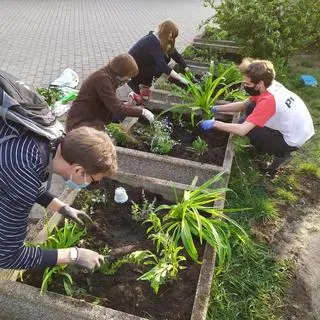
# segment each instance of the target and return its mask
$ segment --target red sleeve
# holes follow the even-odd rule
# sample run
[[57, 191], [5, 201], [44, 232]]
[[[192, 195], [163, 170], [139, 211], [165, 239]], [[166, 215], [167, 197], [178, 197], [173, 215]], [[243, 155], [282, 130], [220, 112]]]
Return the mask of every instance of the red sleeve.
[[270, 94], [268, 94], [262, 97], [260, 96], [257, 100], [257, 104], [253, 111], [248, 117], [245, 121], [248, 121], [259, 127], [263, 127], [268, 120], [275, 114], [276, 108], [275, 101], [274, 97]]
[[249, 96], [249, 100], [255, 102], [257, 101], [259, 96]]

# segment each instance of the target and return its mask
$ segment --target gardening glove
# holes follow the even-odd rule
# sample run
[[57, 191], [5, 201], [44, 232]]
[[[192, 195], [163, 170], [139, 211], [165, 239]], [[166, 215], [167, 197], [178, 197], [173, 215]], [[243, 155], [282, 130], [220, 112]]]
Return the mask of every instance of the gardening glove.
[[212, 120], [205, 120], [201, 121], [200, 125], [201, 129], [205, 131], [213, 128], [215, 124], [215, 119], [210, 119]]
[[85, 213], [81, 211], [71, 207], [68, 205], [64, 205], [66, 206], [61, 207], [59, 211], [60, 214], [69, 219], [70, 219], [75, 222], [79, 225], [83, 226], [84, 225], [86, 221], [88, 221], [92, 223], [92, 219]]
[[179, 80], [182, 84], [187, 85], [189, 84], [189, 81], [185, 78], [181, 76], [180, 75]]
[[87, 270], [92, 272], [96, 269], [100, 268], [100, 263], [104, 263], [104, 256], [94, 251], [88, 249], [82, 248], [75, 248], [77, 251], [77, 256], [75, 260], [72, 263], [83, 268], [87, 269]]
[[191, 81], [195, 84], [200, 84], [200, 81], [193, 75], [191, 75]]
[[212, 111], [214, 114], [217, 113], [217, 106], [215, 105], [212, 106]]
[[153, 122], [155, 117], [153, 113], [150, 111], [146, 109], [143, 109], [142, 112], [142, 116], [148, 120], [150, 124], [151, 123]]

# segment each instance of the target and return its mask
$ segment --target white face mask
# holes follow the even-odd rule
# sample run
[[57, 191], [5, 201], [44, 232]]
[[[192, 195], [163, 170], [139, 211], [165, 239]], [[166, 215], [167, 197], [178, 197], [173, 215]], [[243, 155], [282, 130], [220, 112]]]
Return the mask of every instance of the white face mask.
[[131, 80], [131, 78], [122, 77], [116, 76], [117, 84], [118, 82], [118, 87], [119, 87], [125, 84]]

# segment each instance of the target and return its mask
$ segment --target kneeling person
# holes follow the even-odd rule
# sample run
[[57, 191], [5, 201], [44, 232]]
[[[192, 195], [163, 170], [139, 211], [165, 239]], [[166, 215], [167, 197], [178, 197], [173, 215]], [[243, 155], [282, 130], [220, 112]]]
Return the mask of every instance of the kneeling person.
[[249, 100], [242, 102], [236, 102], [217, 106], [213, 106], [213, 112], [233, 112], [246, 111], [246, 117], [243, 122], [238, 124], [226, 123], [212, 119], [208, 120], [202, 121], [201, 126], [204, 131], [213, 128], [243, 136], [248, 136], [252, 145], [256, 147], [257, 149], [274, 156], [272, 164], [268, 167], [268, 171], [274, 172], [286, 164], [291, 160], [291, 152], [299, 148], [314, 135], [314, 128], [311, 116], [305, 104], [299, 96], [289, 90], [280, 83], [275, 80], [275, 72], [272, 62], [265, 60], [245, 60], [240, 66], [240, 70], [243, 74], [244, 86], [245, 91], [250, 95]]

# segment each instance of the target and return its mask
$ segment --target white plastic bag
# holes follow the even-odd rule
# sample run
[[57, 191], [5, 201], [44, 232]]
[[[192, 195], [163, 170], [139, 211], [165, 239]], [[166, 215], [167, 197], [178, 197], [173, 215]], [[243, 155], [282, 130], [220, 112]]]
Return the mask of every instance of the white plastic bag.
[[50, 86], [61, 87], [66, 87], [75, 88], [79, 83], [79, 77], [77, 73], [71, 69], [67, 67], [59, 77], [50, 84]]

